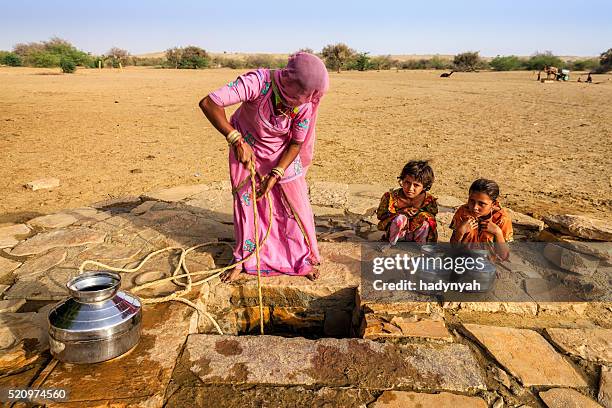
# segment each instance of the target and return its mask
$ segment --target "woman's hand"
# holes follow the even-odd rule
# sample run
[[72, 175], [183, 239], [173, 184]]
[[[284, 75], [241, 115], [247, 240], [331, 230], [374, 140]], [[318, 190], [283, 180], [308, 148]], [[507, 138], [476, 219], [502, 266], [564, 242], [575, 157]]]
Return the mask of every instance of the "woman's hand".
[[256, 199], [258, 200], [260, 199], [268, 193], [269, 193], [276, 183], [278, 179], [275, 177], [271, 175], [267, 175], [264, 179], [260, 184], [258, 189], [257, 190]]
[[250, 145], [243, 141], [242, 143], [239, 143], [233, 147], [235, 156], [237, 160], [243, 164], [248, 167], [249, 163], [254, 159], [254, 153]]

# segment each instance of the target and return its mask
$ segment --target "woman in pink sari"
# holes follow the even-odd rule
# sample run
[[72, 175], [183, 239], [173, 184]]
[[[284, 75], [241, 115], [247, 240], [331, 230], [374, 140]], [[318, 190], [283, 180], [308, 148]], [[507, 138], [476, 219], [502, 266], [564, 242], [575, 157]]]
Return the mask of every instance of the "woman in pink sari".
[[[327, 90], [329, 82], [326, 67], [318, 57], [304, 52], [298, 52], [290, 57], [286, 68], [278, 70], [260, 69], [246, 73], [228, 84], [211, 93], [200, 102], [200, 107], [213, 126], [225, 136], [230, 146], [229, 159], [230, 178], [233, 190], [234, 225], [236, 244], [233, 255], [236, 262], [245, 258], [255, 250], [253, 205], [257, 205], [259, 226], [258, 237], [262, 241], [269, 226], [269, 214], [268, 201], [260, 199], [266, 194], [270, 194], [273, 208], [272, 223], [269, 237], [260, 250], [260, 267], [263, 276], [283, 274], [305, 276], [311, 280], [318, 279], [318, 270], [314, 267], [320, 260], [315, 232], [313, 213], [309, 202], [305, 174], [312, 161], [315, 137], [315, 126], [319, 102]], [[221, 278], [225, 282], [235, 280], [242, 271], [251, 274], [256, 273], [256, 260], [254, 255], [241, 265], [224, 273]], [[249, 164], [252, 159], [255, 164], [258, 188], [254, 201], [250, 178]], [[224, 108], [238, 103], [242, 103], [228, 122]]]

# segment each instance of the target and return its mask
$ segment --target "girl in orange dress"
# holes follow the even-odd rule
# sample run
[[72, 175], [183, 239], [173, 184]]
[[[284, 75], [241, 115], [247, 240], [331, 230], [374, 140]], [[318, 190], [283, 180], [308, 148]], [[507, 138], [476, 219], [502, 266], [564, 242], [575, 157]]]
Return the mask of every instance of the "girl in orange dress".
[[485, 243], [494, 246], [493, 250], [499, 259], [506, 260], [509, 256], [509, 251], [507, 243], [513, 241], [512, 221], [506, 209], [502, 208], [498, 201], [499, 193], [499, 186], [495, 181], [484, 179], [478, 179], [470, 185], [468, 202], [457, 209], [449, 227], [454, 231], [449, 242], [454, 243]]
[[386, 232], [385, 237], [391, 245], [395, 245], [399, 239], [406, 241], [421, 243], [437, 241], [437, 227], [435, 217], [438, 211], [436, 198], [428, 192], [434, 182], [434, 172], [427, 161], [410, 161], [404, 167], [398, 179], [400, 187], [386, 192], [381, 199], [377, 212], [378, 224], [378, 229]]

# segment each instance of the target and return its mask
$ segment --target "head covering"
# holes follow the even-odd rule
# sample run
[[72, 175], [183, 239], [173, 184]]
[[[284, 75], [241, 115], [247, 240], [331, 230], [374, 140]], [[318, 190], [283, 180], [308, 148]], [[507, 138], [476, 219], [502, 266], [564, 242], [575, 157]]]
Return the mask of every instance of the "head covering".
[[316, 120], [320, 101], [329, 88], [329, 79], [326, 67], [322, 60], [316, 56], [305, 52], [299, 52], [290, 56], [286, 68], [274, 71], [274, 80], [279, 91], [286, 102], [290, 105], [296, 107], [309, 102], [312, 104], [312, 115], [310, 119], [308, 131], [305, 139], [300, 150], [300, 157], [304, 171], [304, 173], [312, 161], [314, 149]]

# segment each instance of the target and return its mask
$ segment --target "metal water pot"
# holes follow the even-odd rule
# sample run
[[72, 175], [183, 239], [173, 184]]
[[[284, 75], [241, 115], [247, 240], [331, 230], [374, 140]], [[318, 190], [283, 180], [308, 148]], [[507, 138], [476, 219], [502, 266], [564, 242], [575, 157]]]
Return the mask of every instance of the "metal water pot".
[[93, 363], [108, 360], [124, 354], [137, 344], [140, 337], [142, 313], [140, 299], [119, 290], [121, 278], [116, 272], [96, 271], [77, 275], [66, 284], [72, 297], [59, 303], [48, 313], [50, 353], [60, 361], [71, 363]]

